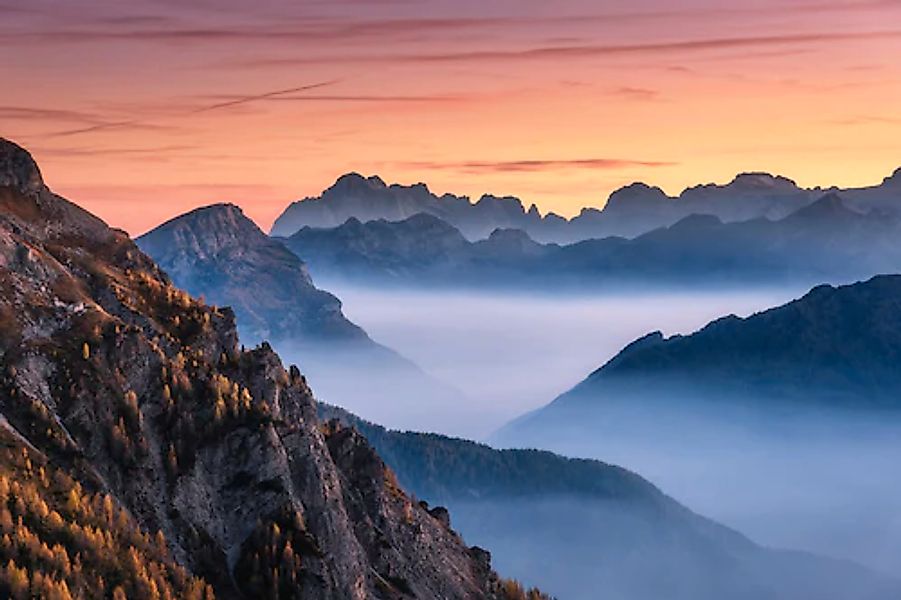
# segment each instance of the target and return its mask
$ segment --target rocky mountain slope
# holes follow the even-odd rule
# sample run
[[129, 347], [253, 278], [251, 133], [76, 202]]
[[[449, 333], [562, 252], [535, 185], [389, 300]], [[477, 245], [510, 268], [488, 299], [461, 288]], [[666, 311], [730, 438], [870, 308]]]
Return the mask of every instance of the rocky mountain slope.
[[[320, 424], [311, 391], [296, 368], [286, 370], [267, 344], [246, 352], [239, 347], [232, 311], [208, 306], [173, 286], [165, 274], [124, 234], [49, 191], [30, 155], [10, 142], [0, 141], [0, 431], [0, 558], [3, 593], [12, 597], [207, 598], [506, 598], [508, 587], [491, 572], [486, 551], [470, 548], [442, 521], [411, 500], [366, 441], [352, 430]], [[52, 588], [62, 594], [42, 596], [39, 590]]]
[[713, 215], [693, 215], [632, 239], [616, 238], [594, 239], [564, 246], [536, 243], [522, 230], [497, 230], [484, 240], [469, 243], [455, 228], [433, 216], [423, 214], [395, 223], [380, 220], [363, 223], [355, 219], [333, 229], [304, 228], [283, 242], [307, 261], [317, 277], [342, 279], [373, 284], [410, 286], [547, 288], [551, 286], [604, 289], [612, 285], [638, 286], [683, 285], [812, 285], [826, 281], [842, 282], [901, 270], [901, 248], [896, 241], [901, 233], [901, 217], [876, 211], [864, 214], [850, 208], [848, 201], [834, 194], [828, 194], [777, 221], [762, 219], [725, 223]]
[[901, 168], [879, 185], [863, 188], [802, 188], [790, 179], [765, 173], [742, 173], [726, 185], [708, 184], [688, 188], [676, 197], [668, 196], [659, 188], [640, 183], [629, 185], [612, 193], [602, 209], [585, 207], [576, 217], [568, 220], [553, 213], [542, 216], [534, 204], [528, 208], [517, 198], [486, 195], [473, 203], [466, 197], [449, 194], [438, 197], [421, 183], [410, 186], [387, 184], [376, 176], [366, 178], [354, 172], [343, 176], [319, 196], [292, 203], [275, 222], [271, 235], [289, 237], [304, 227], [327, 228], [337, 227], [353, 217], [363, 222], [376, 220], [401, 221], [419, 213], [435, 216], [453, 226], [471, 241], [483, 239], [496, 229], [521, 229], [538, 242], [563, 244], [614, 236], [631, 238], [662, 227], [667, 227], [688, 216], [698, 214], [714, 216], [724, 222], [736, 222], [755, 219], [779, 220], [831, 192], [840, 193], [859, 213], [874, 210], [898, 212], [901, 207]]
[[[286, 359], [301, 365], [320, 397], [400, 427], [408, 425], [424, 411], [452, 410], [463, 393], [430, 377], [408, 360], [374, 341], [360, 328], [345, 317], [339, 299], [315, 286], [302, 260], [277, 241], [267, 237], [237, 206], [220, 204], [197, 209], [168, 221], [139, 238], [136, 243], [167, 272], [176, 286], [215, 305], [228, 306], [235, 311], [241, 342], [249, 346], [266, 340]], [[357, 378], [346, 377], [349, 371], [359, 373]]]

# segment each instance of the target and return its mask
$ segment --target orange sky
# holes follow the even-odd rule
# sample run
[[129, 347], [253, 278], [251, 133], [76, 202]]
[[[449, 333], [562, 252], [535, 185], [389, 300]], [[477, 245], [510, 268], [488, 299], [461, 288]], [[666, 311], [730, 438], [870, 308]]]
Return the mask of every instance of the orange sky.
[[265, 229], [291, 200], [317, 194], [343, 172], [353, 170], [406, 184], [424, 180], [435, 192], [513, 194], [543, 209], [570, 216], [583, 206], [601, 206], [611, 190], [642, 179], [675, 194], [693, 183], [729, 181], [739, 171], [764, 170], [786, 175], [805, 185], [861, 185], [877, 183], [901, 164], [901, 3], [897, 0], [841, 0], [713, 2], [614, 1], [458, 0], [260, 0], [251, 4], [234, 0], [28, 1], [0, 0], [0, 81], [0, 133], [32, 149], [51, 187], [135, 235], [195, 206], [232, 200]]

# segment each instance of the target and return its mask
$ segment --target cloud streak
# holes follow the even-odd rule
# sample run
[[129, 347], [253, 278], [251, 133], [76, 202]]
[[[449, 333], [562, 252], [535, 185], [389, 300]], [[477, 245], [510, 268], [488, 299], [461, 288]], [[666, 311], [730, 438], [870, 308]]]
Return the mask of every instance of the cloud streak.
[[403, 162], [402, 166], [409, 168], [432, 170], [449, 170], [467, 173], [501, 172], [501, 173], [536, 172], [575, 169], [604, 170], [612, 170], [636, 167], [647, 167], [654, 168], [674, 166], [679, 163], [664, 161], [652, 161], [611, 158], [586, 158], [584, 159], [538, 159], [503, 161], [428, 162], [424, 161]]
[[229, 100], [197, 107], [163, 117], [139, 118], [101, 123], [79, 128], [55, 132], [41, 136], [50, 138], [57, 137], [68, 137], [111, 130], [157, 128], [166, 127], [153, 122], [168, 119], [185, 117], [224, 109], [272, 99], [305, 91], [312, 90], [334, 85], [338, 80], [327, 81], [257, 94], [237, 96]]
[[858, 32], [820, 32], [800, 34], [785, 34], [762, 36], [721, 37], [632, 44], [582, 44], [539, 46], [527, 48], [471, 50], [444, 52], [428, 52], [376, 54], [339, 54], [297, 57], [262, 58], [227, 62], [224, 66], [251, 68], [296, 66], [322, 64], [387, 63], [408, 63], [437, 64], [441, 63], [478, 64], [505, 62], [526, 62], [536, 60], [565, 60], [650, 55], [671, 55], [675, 53], [699, 53], [728, 50], [749, 50], [791, 46], [901, 39], [901, 29]]

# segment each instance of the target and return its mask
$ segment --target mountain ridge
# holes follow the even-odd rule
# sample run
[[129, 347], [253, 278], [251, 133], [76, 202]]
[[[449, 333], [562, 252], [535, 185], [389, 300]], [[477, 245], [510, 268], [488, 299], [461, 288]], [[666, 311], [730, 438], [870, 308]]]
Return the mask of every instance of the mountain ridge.
[[305, 227], [288, 238], [280, 238], [286, 246], [307, 262], [318, 277], [341, 279], [357, 284], [418, 287], [545, 288], [605, 289], [613, 284], [620, 287], [766, 285], [811, 285], [825, 281], [843, 282], [901, 269], [901, 255], [895, 242], [901, 231], [901, 216], [875, 209], [862, 214], [843, 198], [831, 191], [778, 220], [762, 217], [740, 222], [725, 222], [716, 215], [693, 213], [669, 225], [629, 239], [620, 237], [593, 239], [566, 245], [540, 244], [522, 230], [496, 229], [485, 239], [471, 243], [451, 225], [433, 215], [419, 214], [400, 222], [351, 220], [337, 228], [323, 229]]
[[829, 192], [839, 192], [861, 212], [877, 208], [899, 211], [901, 195], [895, 189], [899, 170], [879, 184], [862, 188], [801, 188], [791, 178], [762, 172], [741, 172], [725, 184], [708, 183], [687, 187], [677, 196], [669, 196], [659, 188], [638, 181], [611, 192], [603, 208], [584, 207], [576, 217], [568, 219], [550, 212], [543, 216], [534, 204], [528, 207], [517, 197], [485, 194], [473, 203], [469, 197], [450, 194], [439, 196], [432, 193], [424, 183], [409, 185], [387, 184], [377, 176], [365, 177], [356, 172], [343, 175], [319, 196], [292, 202], [274, 222], [269, 234], [278, 237], [289, 237], [305, 226], [320, 228], [339, 226], [353, 216], [364, 222], [381, 219], [401, 221], [419, 212], [431, 214], [453, 225], [471, 241], [483, 239], [495, 229], [522, 229], [538, 242], [563, 244], [612, 236], [632, 238], [657, 228], [668, 226], [693, 213], [713, 214], [725, 222], [736, 222], [758, 218], [781, 219]]

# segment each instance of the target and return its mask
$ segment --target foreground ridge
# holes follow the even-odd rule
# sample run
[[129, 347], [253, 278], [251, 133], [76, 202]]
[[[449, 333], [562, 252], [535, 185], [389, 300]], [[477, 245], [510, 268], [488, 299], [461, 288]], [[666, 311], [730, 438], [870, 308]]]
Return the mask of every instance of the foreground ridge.
[[48, 190], [28, 153], [4, 140], [0, 144], [0, 414], [0, 589], [10, 597], [219, 598], [260, 597], [301, 598], [515, 598], [518, 590], [492, 573], [487, 551], [467, 548], [460, 537], [397, 488], [393, 475], [366, 442], [350, 430], [319, 425], [312, 392], [296, 367], [286, 370], [267, 343], [249, 351], [239, 347], [232, 311], [203, 304], [173, 286], [166, 275], [122, 233]]

